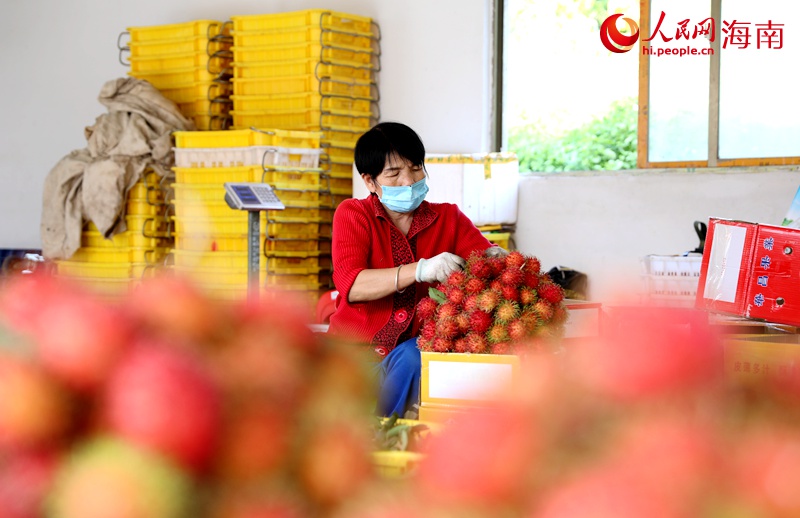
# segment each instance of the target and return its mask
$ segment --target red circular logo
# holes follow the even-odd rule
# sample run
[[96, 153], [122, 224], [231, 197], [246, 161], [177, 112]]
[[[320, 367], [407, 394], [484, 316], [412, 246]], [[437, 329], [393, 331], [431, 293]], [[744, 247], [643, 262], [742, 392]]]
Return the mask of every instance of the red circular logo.
[[[602, 24], [600, 28], [600, 37], [601, 41], [606, 48], [612, 52], [617, 53], [623, 53], [628, 51], [634, 46], [638, 39], [639, 35], [639, 28], [637, 23], [633, 20], [620, 14], [615, 14], [608, 17]], [[621, 17], [627, 23], [630, 30], [631, 35], [625, 35], [620, 32], [616, 25], [617, 20]]]

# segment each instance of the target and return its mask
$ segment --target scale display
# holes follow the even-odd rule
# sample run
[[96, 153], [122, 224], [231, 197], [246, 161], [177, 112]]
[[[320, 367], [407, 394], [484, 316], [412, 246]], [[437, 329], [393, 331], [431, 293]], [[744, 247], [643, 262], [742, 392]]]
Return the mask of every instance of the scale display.
[[279, 199], [270, 185], [262, 183], [238, 183], [226, 182], [224, 185], [226, 191], [225, 195], [225, 199], [229, 206], [234, 209], [251, 211], [272, 210], [281, 210], [286, 209], [284, 205]]

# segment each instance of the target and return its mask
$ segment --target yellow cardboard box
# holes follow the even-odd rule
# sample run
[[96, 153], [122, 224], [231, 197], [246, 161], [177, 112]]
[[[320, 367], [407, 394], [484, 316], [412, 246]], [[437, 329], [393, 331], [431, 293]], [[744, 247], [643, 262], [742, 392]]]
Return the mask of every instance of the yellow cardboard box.
[[800, 334], [749, 334], [747, 335], [730, 335], [723, 340], [724, 371], [727, 378], [734, 381], [754, 382], [774, 377], [786, 376], [800, 367]]
[[520, 360], [514, 355], [421, 352], [421, 403], [432, 403], [442, 405], [483, 405], [501, 399], [511, 393], [515, 388], [519, 375]]

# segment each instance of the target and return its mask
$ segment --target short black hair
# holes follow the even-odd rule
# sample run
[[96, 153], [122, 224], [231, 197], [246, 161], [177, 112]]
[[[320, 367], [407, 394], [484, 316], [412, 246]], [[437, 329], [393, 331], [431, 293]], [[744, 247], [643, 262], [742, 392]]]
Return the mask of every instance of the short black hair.
[[424, 167], [425, 149], [422, 141], [416, 132], [405, 124], [394, 122], [384, 122], [378, 124], [362, 135], [358, 140], [355, 147], [354, 156], [356, 168], [361, 175], [367, 175], [374, 179], [383, 171], [388, 157], [394, 154], [410, 162], [412, 166]]

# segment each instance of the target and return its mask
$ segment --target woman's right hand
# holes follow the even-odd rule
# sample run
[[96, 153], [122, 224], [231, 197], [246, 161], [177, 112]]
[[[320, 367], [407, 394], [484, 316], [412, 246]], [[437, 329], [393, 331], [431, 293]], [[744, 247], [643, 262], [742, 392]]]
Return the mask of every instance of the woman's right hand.
[[466, 263], [464, 259], [457, 255], [447, 252], [443, 252], [429, 259], [420, 259], [417, 265], [415, 277], [417, 282], [426, 282], [430, 283], [437, 282], [445, 282], [450, 275], [456, 271], [460, 271]]

